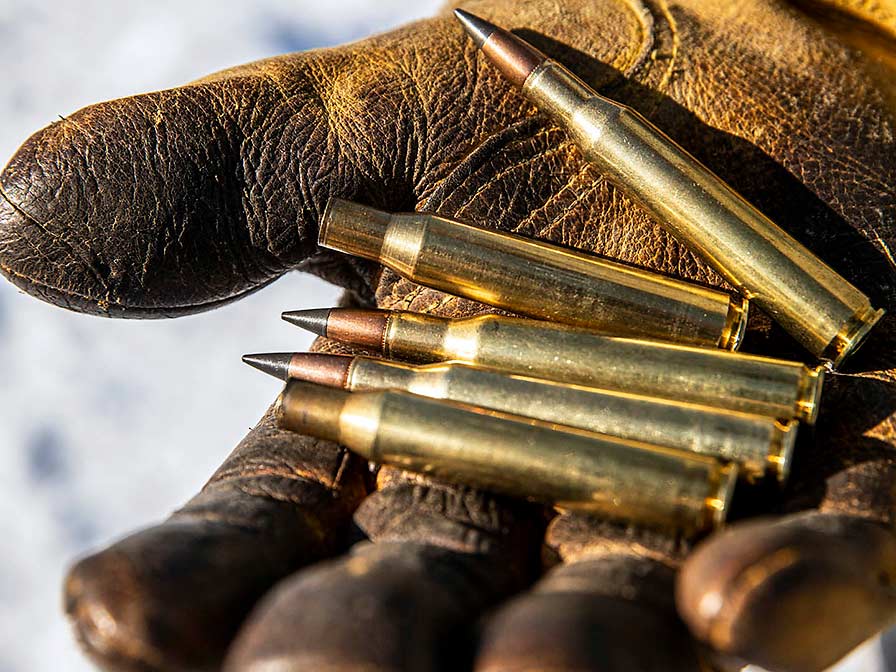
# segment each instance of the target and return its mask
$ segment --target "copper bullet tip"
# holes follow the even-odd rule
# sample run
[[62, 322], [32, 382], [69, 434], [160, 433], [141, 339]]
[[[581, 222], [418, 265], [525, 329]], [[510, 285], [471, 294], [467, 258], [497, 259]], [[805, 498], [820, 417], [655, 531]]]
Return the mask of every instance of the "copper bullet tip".
[[482, 52], [501, 72], [511, 83], [518, 87], [522, 87], [528, 77], [547, 57], [529, 43], [506, 30], [468, 12], [458, 9], [455, 15], [476, 45]]
[[311, 309], [307, 310], [302, 310], [285, 312], [281, 314], [282, 319], [290, 323], [320, 336], [326, 337], [328, 321], [332, 309]]
[[389, 311], [375, 309], [333, 308], [287, 312], [282, 315], [284, 320], [329, 339], [346, 342], [379, 353], [383, 352], [385, 334], [390, 315]]
[[345, 389], [347, 386], [350, 370], [356, 358], [350, 355], [346, 355], [322, 353], [294, 353], [291, 357], [288, 374], [290, 378]]
[[296, 379], [332, 387], [345, 388], [348, 380], [348, 375], [355, 358], [350, 355], [294, 352], [296, 353], [263, 353], [242, 356], [243, 361], [257, 369], [282, 380]]
[[285, 381], [289, 375], [289, 363], [293, 356], [293, 353], [259, 353], [257, 354], [247, 354], [242, 357], [243, 362], [263, 372]]
[[497, 27], [493, 24], [471, 13], [461, 9], [454, 9], [454, 15], [462, 25], [473, 41], [477, 48], [481, 48]]

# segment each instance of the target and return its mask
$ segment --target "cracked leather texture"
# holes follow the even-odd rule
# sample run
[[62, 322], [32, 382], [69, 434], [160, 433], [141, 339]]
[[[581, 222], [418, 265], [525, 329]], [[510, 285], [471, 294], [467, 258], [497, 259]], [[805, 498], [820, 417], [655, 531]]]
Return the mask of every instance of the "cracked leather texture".
[[[896, 617], [892, 593], [896, 410], [893, 318], [887, 316], [842, 373], [831, 375], [815, 431], [804, 429], [791, 483], [785, 490], [748, 493], [738, 516], [787, 514], [737, 525], [697, 546], [659, 532], [562, 513], [385, 469], [375, 473], [336, 445], [281, 432], [266, 415], [198, 495], [167, 520], [79, 561], [66, 581], [66, 607], [83, 647], [102, 668], [112, 670], [552, 670], [696, 670], [708, 660], [727, 668], [745, 659], [774, 670], [819, 671]], [[28, 138], [0, 176], [0, 271], [24, 291], [69, 309], [118, 317], [157, 318], [196, 312], [239, 298], [291, 270], [311, 271], [344, 287], [355, 302], [456, 316], [482, 312], [483, 306], [415, 285], [375, 266], [316, 248], [317, 221], [331, 195], [389, 210], [425, 209], [585, 250], [685, 278], [722, 286], [720, 278], [584, 163], [575, 146], [484, 63], [448, 13], [345, 47], [282, 56], [224, 71], [179, 88], [93, 105]], [[883, 307], [896, 315], [893, 246], [896, 242], [896, 7], [891, 0], [809, 2], [666, 0], [479, 0], [463, 7], [514, 30], [606, 94], [639, 110]], [[806, 358], [783, 332], [755, 310], [745, 347], [764, 354]], [[343, 351], [337, 344], [320, 341], [319, 350]], [[829, 636], [817, 637], [819, 618]]]

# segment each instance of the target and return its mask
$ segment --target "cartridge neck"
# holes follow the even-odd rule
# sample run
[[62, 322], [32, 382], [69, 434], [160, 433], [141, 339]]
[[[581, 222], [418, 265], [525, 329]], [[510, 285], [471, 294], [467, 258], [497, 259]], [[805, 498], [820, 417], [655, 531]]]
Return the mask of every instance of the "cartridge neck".
[[416, 313], [398, 311], [391, 313], [384, 333], [383, 350], [386, 357], [406, 358], [415, 361], [437, 361], [446, 357], [445, 341], [451, 320], [444, 318]]
[[365, 357], [356, 357], [347, 377], [347, 390], [358, 391], [378, 389], [391, 389], [408, 390], [412, 387], [416, 372], [414, 367], [404, 364]]
[[[541, 335], [541, 329], [577, 331], [573, 328], [490, 314], [451, 319], [406, 312], [395, 312], [390, 314], [390, 320], [386, 327], [384, 352], [387, 357], [405, 358], [418, 362], [435, 362], [451, 360], [476, 364], [481, 362], [483, 348], [501, 348], [499, 344], [509, 339], [516, 343], [529, 342]], [[531, 325], [539, 325], [534, 330]]]
[[287, 383], [277, 401], [275, 413], [282, 428], [325, 440], [340, 441], [340, 417], [351, 394], [343, 390], [291, 378]]
[[375, 261], [379, 260], [392, 216], [388, 213], [356, 203], [337, 198], [331, 198], [327, 205], [321, 220], [318, 241], [322, 246]]
[[374, 454], [381, 412], [389, 394], [382, 392], [352, 392], [298, 380], [292, 379], [286, 385], [277, 402], [275, 412], [279, 427], [312, 437], [337, 442], [359, 453], [370, 459]]
[[421, 251], [429, 222], [438, 219], [433, 216], [416, 213], [390, 214], [356, 203], [336, 198], [331, 198], [320, 223], [319, 244], [328, 248], [381, 263], [407, 277], [413, 273]]

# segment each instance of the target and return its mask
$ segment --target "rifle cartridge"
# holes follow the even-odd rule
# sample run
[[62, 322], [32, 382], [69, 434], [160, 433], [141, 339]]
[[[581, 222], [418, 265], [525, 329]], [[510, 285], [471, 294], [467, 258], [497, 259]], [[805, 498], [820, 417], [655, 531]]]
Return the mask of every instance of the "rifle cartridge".
[[535, 105], [548, 114], [569, 133], [584, 155], [605, 177], [639, 204], [680, 241], [697, 253], [736, 289], [769, 314], [811, 353], [838, 366], [857, 347], [884, 312], [873, 308], [870, 299], [754, 207], [728, 185], [632, 108], [601, 96], [563, 66], [554, 61], [517, 36], [461, 9], [454, 12], [483, 54]]
[[480, 228], [428, 213], [391, 214], [332, 197], [321, 220], [319, 242], [322, 246], [375, 261], [416, 283], [525, 315], [609, 332], [733, 350], [739, 347], [746, 325], [748, 301], [723, 292], [516, 235]]
[[706, 348], [696, 348], [660, 342], [605, 336], [560, 324], [489, 314], [455, 320], [412, 312], [336, 308], [284, 313], [284, 319], [326, 337], [351, 343], [387, 357], [417, 362], [459, 361], [527, 376], [783, 419], [797, 419], [813, 424], [817, 416], [825, 371], [820, 366], [812, 370], [800, 363]]
[[286, 384], [277, 406], [278, 423], [283, 428], [340, 443], [369, 460], [457, 483], [554, 504], [565, 509], [573, 509], [692, 534], [723, 524], [737, 476], [737, 466], [704, 456], [604, 436], [467, 405], [427, 398], [400, 391], [349, 392], [293, 379]]
[[243, 360], [264, 371], [285, 379], [292, 378], [357, 391], [393, 389], [436, 399], [444, 399], [545, 421], [619, 438], [645, 442], [653, 445], [699, 453], [738, 463], [742, 475], [749, 480], [761, 478], [771, 471], [782, 483], [787, 478], [798, 424], [795, 420], [781, 421], [766, 417], [716, 409], [708, 407], [526, 377], [456, 362], [440, 363], [418, 366], [360, 356], [313, 353], [270, 353], [246, 356]]

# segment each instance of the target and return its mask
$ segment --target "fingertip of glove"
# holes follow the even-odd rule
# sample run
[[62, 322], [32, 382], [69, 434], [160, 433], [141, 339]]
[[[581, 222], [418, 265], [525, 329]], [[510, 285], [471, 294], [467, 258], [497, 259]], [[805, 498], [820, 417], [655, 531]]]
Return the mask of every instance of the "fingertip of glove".
[[[115, 300], [110, 290], [114, 283], [112, 264], [106, 262], [104, 252], [93, 249], [95, 244], [103, 241], [108, 233], [94, 240], [90, 234], [88, 202], [74, 195], [79, 179], [78, 137], [60, 128], [65, 122], [56, 122], [35, 133], [19, 148], [0, 175], [0, 273], [23, 292], [54, 305], [78, 312], [108, 316], [132, 316], [130, 307]], [[146, 316], [135, 310], [133, 317]]]
[[[42, 172], [36, 168], [32, 148], [40, 145], [45, 136], [52, 133], [52, 126], [35, 134], [19, 149], [0, 176], [0, 273], [18, 288], [27, 293], [50, 303], [71, 309], [93, 313], [102, 312], [100, 301], [90, 297], [92, 283], [84, 275], [83, 265], [72, 257], [72, 249], [65, 250], [60, 239], [51, 235], [49, 230], [38, 221], [26, 213], [23, 201], [27, 202], [33, 192], [41, 189]], [[59, 282], [67, 278], [82, 287], [82, 292], [75, 292]], [[50, 273], [50, 258], [56, 258], [65, 272]], [[99, 297], [99, 287], [94, 286], [92, 293]]]
[[153, 640], [159, 637], [147, 613], [145, 595], [134, 568], [125, 556], [108, 550], [84, 558], [70, 569], [64, 583], [64, 608], [79, 643], [88, 656], [105, 669], [120, 671], [159, 669], [158, 664], [162, 657]]
[[672, 569], [633, 554], [580, 560], [559, 566], [544, 577], [533, 590], [510, 601], [489, 617], [483, 631], [475, 672], [526, 672], [532, 669], [532, 661], [538, 661], [544, 670], [662, 670], [666, 672], [695, 672], [700, 668], [693, 643], [671, 605]]
[[[209, 92], [191, 91], [182, 94], [154, 93], [90, 106], [33, 134], [18, 150], [0, 175], [0, 272], [22, 291], [60, 307], [101, 316], [139, 318], [171, 317], [203, 311], [239, 298], [271, 282], [293, 266], [293, 259], [283, 260], [271, 252], [267, 235], [257, 235], [247, 221], [242, 197], [244, 184], [239, 147], [219, 137], [205, 137], [225, 122], [204, 119], [213, 114], [203, 102]], [[278, 233], [291, 254], [305, 253], [285, 232]]]
[[688, 557], [678, 577], [676, 595], [677, 609], [695, 636], [723, 654], [772, 669], [799, 670], [827, 668], [884, 627], [896, 613], [896, 595], [889, 584], [896, 568], [896, 540], [891, 532], [873, 522], [858, 518], [810, 513], [776, 521], [760, 521], [742, 524], [708, 539]]
[[86, 653], [101, 669], [127, 672], [157, 670], [176, 672], [183, 670], [212, 669], [218, 664], [238, 624], [267, 581], [253, 572], [264, 573], [265, 569], [258, 560], [250, 564], [247, 557], [250, 549], [242, 529], [183, 516], [146, 529], [124, 538], [110, 547], [79, 560], [68, 572], [63, 585], [64, 609], [78, 641]]

